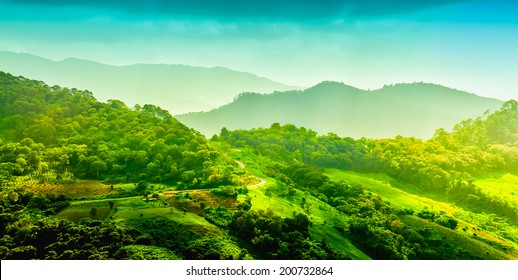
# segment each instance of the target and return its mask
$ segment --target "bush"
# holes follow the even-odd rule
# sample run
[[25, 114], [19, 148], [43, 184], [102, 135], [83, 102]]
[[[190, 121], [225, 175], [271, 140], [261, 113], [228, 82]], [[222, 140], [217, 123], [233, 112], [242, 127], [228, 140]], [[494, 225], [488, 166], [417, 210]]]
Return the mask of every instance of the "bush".
[[207, 207], [204, 209], [205, 215], [205, 219], [211, 223], [221, 227], [227, 227], [231, 222], [233, 217], [233, 213], [229, 210], [226, 208], [222, 206], [218, 206], [217, 208], [211, 207]]

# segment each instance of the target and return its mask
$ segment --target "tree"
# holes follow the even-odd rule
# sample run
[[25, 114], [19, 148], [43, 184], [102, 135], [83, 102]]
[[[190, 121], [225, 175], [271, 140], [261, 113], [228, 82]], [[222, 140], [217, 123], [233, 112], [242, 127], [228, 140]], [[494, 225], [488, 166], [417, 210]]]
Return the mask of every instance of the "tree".
[[93, 218], [97, 215], [97, 208], [93, 207], [95, 208], [91, 208], [89, 212], [90, 216]]
[[106, 170], [107, 168], [107, 166], [105, 162], [101, 160], [97, 160], [91, 163], [91, 167], [96, 173], [96, 178], [99, 178], [100, 172]]
[[145, 181], [139, 181], [136, 186], [135, 191], [140, 194], [142, 194], [146, 192], [149, 186], [149, 185], [150, 184]]
[[229, 130], [225, 127], [224, 126], [221, 130], [220, 135], [222, 138], [225, 138], [229, 136], [230, 134]]

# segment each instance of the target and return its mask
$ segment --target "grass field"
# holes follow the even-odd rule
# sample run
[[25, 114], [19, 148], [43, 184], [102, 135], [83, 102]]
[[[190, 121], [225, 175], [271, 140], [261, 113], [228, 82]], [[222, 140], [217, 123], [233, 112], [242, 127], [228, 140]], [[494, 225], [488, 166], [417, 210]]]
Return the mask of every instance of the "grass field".
[[58, 214], [58, 219], [66, 219], [75, 222], [79, 221], [84, 218], [90, 218], [94, 220], [102, 220], [106, 219], [110, 215], [111, 211], [108, 207], [104, 207], [100, 208], [96, 208], [95, 215], [90, 214], [91, 208], [76, 208], [66, 209]]
[[156, 217], [165, 217], [181, 224], [185, 225], [194, 232], [208, 236], [224, 236], [224, 233], [216, 226], [208, 222], [202, 217], [194, 213], [182, 211], [173, 207], [162, 206], [162, 207], [135, 208], [129, 207], [118, 207], [116, 214], [113, 215], [113, 219], [118, 222], [125, 222], [134, 219]]
[[517, 207], [518, 207], [518, 176], [512, 174], [506, 173], [508, 174], [491, 174], [484, 178], [479, 179], [474, 182], [476, 186], [482, 189], [482, 191], [492, 196], [496, 196], [500, 199], [505, 201]]
[[[349, 184], [358, 184], [365, 188], [366, 190], [379, 195], [392, 204], [399, 207], [411, 209], [415, 211], [422, 211], [425, 207], [437, 211], [443, 211], [451, 215], [460, 209], [448, 203], [442, 202], [423, 196], [415, 194], [420, 192], [418, 189], [410, 185], [399, 182], [395, 179], [383, 174], [364, 174], [355, 172], [336, 169], [326, 169], [326, 175], [330, 177], [330, 179], [338, 181], [344, 181]], [[404, 191], [410, 189], [414, 189], [413, 193], [406, 191]], [[403, 184], [405, 190], [402, 190]]]
[[[172, 220], [187, 226], [194, 232], [208, 236], [224, 236], [224, 233], [216, 226], [206, 221], [197, 211], [191, 212], [176, 208], [170, 201], [177, 199], [173, 196], [164, 196], [160, 200], [146, 202], [142, 200], [142, 197], [135, 197], [81, 201], [76, 201], [57, 215], [59, 219], [66, 219], [72, 221], [78, 221], [84, 218], [91, 218], [95, 220], [107, 219], [111, 219], [116, 222], [124, 223], [129, 220], [146, 217], [165, 217]], [[95, 215], [91, 215], [92, 208], [95, 208]], [[113, 202], [113, 207], [111, 210], [109, 201]]]
[[122, 248], [127, 253], [127, 258], [131, 260], [181, 260], [181, 258], [173, 252], [165, 248], [153, 246], [145, 245], [130, 245]]
[[329, 246], [333, 248], [338, 251], [345, 253], [349, 255], [356, 260], [367, 260], [371, 259], [370, 257], [361, 251], [352, 244], [350, 240], [345, 237], [337, 230], [330, 225], [325, 224], [317, 224], [310, 227], [310, 233], [311, 237], [317, 240], [321, 241], [325, 240]]
[[[96, 220], [103, 220], [107, 218], [112, 214], [115, 210], [110, 208], [110, 205], [107, 200], [94, 200], [92, 201], [85, 201], [72, 203], [71, 205], [59, 213], [57, 215], [58, 219], [65, 219], [76, 222], [84, 218], [90, 218]], [[95, 209], [93, 213], [91, 209]]]

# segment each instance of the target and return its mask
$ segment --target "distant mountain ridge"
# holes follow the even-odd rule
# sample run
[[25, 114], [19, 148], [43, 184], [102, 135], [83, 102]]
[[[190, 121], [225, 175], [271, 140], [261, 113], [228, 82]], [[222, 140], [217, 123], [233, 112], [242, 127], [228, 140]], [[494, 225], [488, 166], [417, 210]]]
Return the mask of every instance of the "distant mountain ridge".
[[99, 100], [117, 99], [124, 102], [131, 107], [135, 104], [157, 104], [174, 114], [209, 110], [230, 102], [237, 94], [246, 91], [269, 93], [274, 91], [296, 89], [297, 87], [290, 86], [248, 73], [236, 71], [221, 67], [199, 67], [183, 65], [157, 64], [137, 64], [125, 66], [114, 66], [81, 59], [70, 58], [59, 61], [55, 61], [32, 55], [0, 51], [0, 70], [41, 80], [52, 85], [57, 84], [71, 88], [86, 89], [92, 91]]
[[438, 85], [425, 83], [399, 84], [387, 86], [377, 90], [369, 91], [356, 88], [341, 83], [326, 81], [308, 89], [282, 92], [266, 95], [254, 93], [243, 93], [236, 97], [233, 102], [211, 111], [185, 114], [175, 116], [183, 123], [198, 130], [207, 136], [218, 133], [224, 126], [229, 130], [268, 127], [273, 123], [292, 124], [309, 128], [321, 134], [333, 133], [354, 138], [387, 138], [399, 135], [419, 137], [425, 139], [430, 138], [437, 128], [450, 129], [457, 123], [468, 118], [473, 118], [481, 115], [487, 110], [497, 110], [503, 102], [499, 100], [488, 98]]

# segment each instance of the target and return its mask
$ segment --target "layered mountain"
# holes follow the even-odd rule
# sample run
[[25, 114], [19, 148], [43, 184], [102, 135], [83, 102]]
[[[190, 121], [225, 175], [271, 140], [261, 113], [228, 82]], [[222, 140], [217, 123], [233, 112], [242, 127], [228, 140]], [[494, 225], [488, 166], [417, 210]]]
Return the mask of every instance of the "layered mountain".
[[236, 71], [220, 67], [209, 68], [180, 65], [152, 64], [139, 64], [124, 66], [113, 66], [85, 60], [71, 58], [60, 61], [55, 61], [32, 55], [7, 52], [0, 52], [0, 70], [41, 80], [49, 84], [57, 84], [71, 88], [88, 89], [94, 92], [96, 97], [102, 101], [113, 99], [121, 100], [130, 106], [137, 104], [159, 104], [163, 108], [175, 114], [213, 109], [229, 102], [238, 94], [245, 91], [267, 93], [277, 90], [290, 90], [296, 88], [248, 73]]
[[419, 137], [426, 139], [431, 137], [437, 128], [451, 129], [457, 122], [482, 115], [485, 111], [498, 109], [503, 102], [499, 100], [488, 98], [438, 85], [425, 83], [399, 84], [387, 86], [373, 91], [358, 89], [341, 83], [326, 81], [308, 89], [282, 92], [267, 95], [256, 93], [243, 93], [236, 97], [233, 102], [208, 112], [202, 112], [179, 115], [176, 117], [183, 123], [198, 130], [208, 136], [218, 133], [224, 127], [231, 130], [268, 127], [273, 123], [292, 124], [309, 128], [321, 134], [334, 133], [338, 135], [356, 138], [383, 138], [394, 137], [398, 135]]

